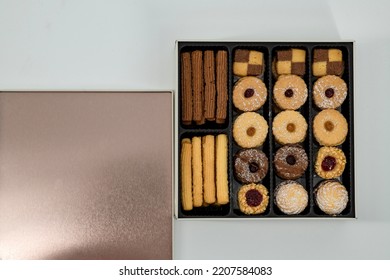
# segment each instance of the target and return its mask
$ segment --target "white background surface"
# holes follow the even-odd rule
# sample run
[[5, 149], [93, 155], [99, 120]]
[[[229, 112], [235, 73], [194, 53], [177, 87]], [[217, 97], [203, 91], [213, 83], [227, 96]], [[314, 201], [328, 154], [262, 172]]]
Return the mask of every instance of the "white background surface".
[[180, 259], [364, 259], [390, 258], [390, 188], [389, 179], [390, 153], [389, 112], [390, 92], [388, 78], [390, 71], [390, 1], [237, 1], [212, 1], [207, 0], [179, 1], [65, 1], [0, 1], [0, 89], [149, 89], [175, 89], [175, 39], [229, 40], [356, 40], [355, 67], [355, 109], [357, 220], [274, 220], [240, 221], [175, 221], [175, 258]]

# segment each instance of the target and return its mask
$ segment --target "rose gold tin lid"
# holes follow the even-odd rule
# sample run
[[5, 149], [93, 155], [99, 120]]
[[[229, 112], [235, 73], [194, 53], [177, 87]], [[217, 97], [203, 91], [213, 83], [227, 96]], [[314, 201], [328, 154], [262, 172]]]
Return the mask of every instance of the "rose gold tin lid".
[[172, 107], [172, 92], [0, 92], [0, 259], [172, 259], [172, 254]]

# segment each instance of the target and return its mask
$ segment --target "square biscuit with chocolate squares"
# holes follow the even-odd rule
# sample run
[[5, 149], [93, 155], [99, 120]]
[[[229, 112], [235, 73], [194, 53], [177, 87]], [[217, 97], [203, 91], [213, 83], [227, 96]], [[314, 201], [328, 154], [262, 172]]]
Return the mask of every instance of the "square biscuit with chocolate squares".
[[318, 77], [328, 75], [332, 75], [341, 76], [344, 71], [344, 64], [342, 52], [340, 49], [315, 49], [313, 53], [313, 66], [312, 64], [313, 75]]
[[237, 49], [234, 54], [233, 73], [237, 76], [241, 77], [248, 76], [263, 76], [265, 66], [264, 61], [264, 56], [262, 52], [257, 51], [253, 50], [241, 49]]
[[286, 50], [280, 50], [276, 51], [275, 70], [276, 76], [283, 75], [292, 75], [290, 74], [301, 76], [305, 75], [306, 69], [305, 65], [306, 57], [306, 50], [293, 48]]

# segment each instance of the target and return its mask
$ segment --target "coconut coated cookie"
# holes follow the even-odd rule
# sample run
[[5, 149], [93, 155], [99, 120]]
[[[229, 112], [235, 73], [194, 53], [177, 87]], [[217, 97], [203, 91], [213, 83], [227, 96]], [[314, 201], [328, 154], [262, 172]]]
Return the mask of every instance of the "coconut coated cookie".
[[325, 213], [329, 215], [337, 215], [341, 213], [346, 207], [349, 199], [348, 196], [348, 192], [345, 187], [339, 182], [335, 180], [326, 180], [321, 182], [319, 186], [314, 191], [316, 203], [321, 210]]
[[289, 215], [293, 215], [300, 214], [307, 207], [308, 203], [308, 194], [303, 186], [294, 181], [284, 181], [277, 186], [275, 192], [275, 203], [278, 208], [285, 214]]

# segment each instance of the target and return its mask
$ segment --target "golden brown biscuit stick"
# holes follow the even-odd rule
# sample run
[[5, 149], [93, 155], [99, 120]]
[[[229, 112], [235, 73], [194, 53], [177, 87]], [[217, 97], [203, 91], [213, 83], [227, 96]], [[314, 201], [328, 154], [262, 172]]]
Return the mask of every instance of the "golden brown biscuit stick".
[[217, 53], [216, 62], [216, 78], [217, 100], [216, 123], [224, 123], [226, 119], [227, 115], [227, 103], [228, 99], [227, 78], [228, 73], [227, 56], [227, 52], [223, 50], [219, 50]]
[[203, 97], [203, 60], [203, 56], [202, 51], [196, 50], [191, 53], [192, 72], [193, 106], [193, 120], [196, 122], [201, 122], [203, 117], [204, 112], [203, 103], [204, 98]]
[[202, 148], [203, 152], [202, 156], [203, 160], [203, 176], [204, 182], [203, 180], [204, 192], [204, 201], [209, 204], [215, 203], [216, 199], [215, 192], [216, 194], [215, 185], [215, 139], [213, 135], [207, 135], [202, 137]]
[[182, 204], [183, 210], [188, 211], [193, 209], [192, 188], [192, 182], [191, 163], [192, 149], [191, 140], [187, 138], [182, 139], [181, 162], [181, 184]]
[[182, 108], [182, 120], [183, 124], [191, 124], [193, 112], [192, 88], [191, 61], [191, 56], [189, 52], [185, 52], [181, 54], [181, 86]]
[[193, 137], [192, 140], [192, 164], [193, 186], [192, 188], [193, 192], [193, 206], [195, 207], [199, 207], [203, 205], [203, 187], [202, 164], [202, 142], [201, 137]]
[[221, 205], [229, 203], [228, 177], [228, 166], [227, 162], [228, 158], [228, 144], [227, 135], [221, 134], [216, 137], [216, 185], [217, 199], [217, 203]]
[[215, 85], [215, 66], [214, 51], [210, 50], [206, 50], [204, 53], [204, 76], [205, 88], [204, 92], [205, 102], [204, 101], [205, 107], [204, 114], [206, 119], [210, 121], [214, 121], [215, 119], [216, 92]]

